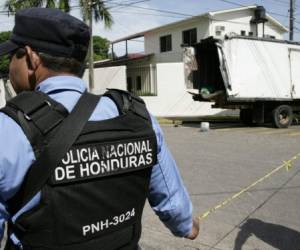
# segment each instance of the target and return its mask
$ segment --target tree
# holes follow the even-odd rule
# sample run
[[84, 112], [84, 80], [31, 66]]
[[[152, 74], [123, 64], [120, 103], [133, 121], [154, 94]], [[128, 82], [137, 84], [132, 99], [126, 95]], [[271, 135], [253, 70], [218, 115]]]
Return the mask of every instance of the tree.
[[77, 0], [78, 4], [75, 6], [70, 6], [71, 0], [6, 0], [5, 7], [9, 12], [11, 14], [20, 9], [32, 7], [58, 8], [66, 12], [70, 12], [73, 7], [79, 7], [83, 18], [83, 20], [89, 20], [90, 14], [91, 12], [96, 22], [100, 21], [104, 21], [105, 27], [110, 28], [113, 23], [113, 20], [108, 8], [105, 3], [107, 1], [101, 0]]
[[[70, 6], [71, 0], [6, 0], [5, 7], [10, 13], [15, 13], [15, 11], [20, 9], [32, 7], [58, 8], [66, 12], [70, 12], [73, 7], [79, 7], [84, 21], [89, 21], [89, 25], [92, 33], [92, 20], [95, 19], [95, 21], [104, 21], [105, 28], [110, 28], [113, 23], [113, 20], [108, 8], [106, 5], [107, 0], [78, 0], [78, 6]], [[93, 59], [94, 58], [93, 53], [93, 38], [90, 44], [89, 54], [88, 52], [89, 60], [89, 81], [90, 89], [94, 87]]]
[[[8, 77], [9, 65], [9, 61], [8, 56], [2, 56], [4, 57], [0, 57], [0, 78], [6, 78]], [[10, 30], [5, 32], [1, 32], [0, 35], [0, 43], [4, 42], [8, 40], [11, 34]]]
[[99, 36], [93, 36], [93, 43], [94, 57], [94, 61], [100, 61], [98, 60], [108, 59], [109, 57], [109, 46], [110, 42], [106, 39]]

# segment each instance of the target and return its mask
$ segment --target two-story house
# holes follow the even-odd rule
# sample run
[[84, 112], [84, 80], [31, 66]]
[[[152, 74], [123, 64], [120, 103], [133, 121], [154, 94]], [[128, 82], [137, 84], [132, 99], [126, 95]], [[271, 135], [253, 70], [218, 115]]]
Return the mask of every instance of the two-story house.
[[[205, 38], [212, 36], [216, 38], [224, 38], [224, 36], [233, 34], [247, 36], [267, 37], [273, 39], [283, 39], [283, 35], [289, 30], [266, 12], [264, 8], [260, 6], [249, 6], [240, 8], [211, 12], [196, 16], [190, 18], [124, 37], [112, 42], [112, 51], [115, 44], [123, 42], [126, 46], [126, 56], [109, 61], [95, 63], [95, 81], [96, 85], [95, 92], [103, 92], [106, 87], [116, 87], [129, 90], [141, 96], [145, 101], [149, 109], [154, 115], [167, 117], [184, 116], [199, 116], [215, 114], [222, 110], [212, 110], [209, 103], [193, 102], [191, 95], [187, 92], [195, 92], [197, 88], [193, 79], [193, 75], [190, 71], [198, 69], [193, 58], [193, 51], [192, 46]], [[127, 47], [127, 42], [138, 37], [144, 37], [144, 54], [129, 54]]]

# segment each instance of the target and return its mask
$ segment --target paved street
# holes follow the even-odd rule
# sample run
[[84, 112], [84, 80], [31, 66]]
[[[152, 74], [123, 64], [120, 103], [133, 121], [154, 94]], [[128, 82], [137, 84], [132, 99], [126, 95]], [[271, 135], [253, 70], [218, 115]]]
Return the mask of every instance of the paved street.
[[[267, 127], [242, 127], [239, 123], [233, 124], [210, 124], [213, 128], [208, 132], [199, 132], [199, 125], [191, 125], [175, 127], [170, 125], [162, 126], [169, 146], [177, 161], [184, 180], [193, 202], [195, 215], [199, 215], [236, 193], [290, 158], [300, 152], [300, 126], [293, 126], [288, 129], [279, 130]], [[169, 249], [198, 249], [205, 250], [210, 249], [227, 250], [231, 249], [238, 250], [267, 250], [271, 249], [292, 250], [300, 249], [300, 159], [295, 161], [294, 167], [291, 171], [281, 170], [243, 195], [237, 200], [207, 217], [201, 224], [201, 236], [195, 241], [174, 238], [163, 226], [151, 210], [147, 204], [144, 215], [144, 226], [141, 244], [144, 250]]]
[[[300, 152], [300, 126], [293, 126], [288, 129], [281, 130], [265, 127], [242, 127], [239, 123], [229, 124], [222, 124], [211, 124], [212, 128], [209, 132], [200, 132], [198, 124], [175, 127], [171, 125], [162, 125], [169, 147], [177, 161], [187, 188], [190, 192], [194, 207], [195, 216], [201, 214], [239, 191], [295, 155]], [[157, 218], [147, 204], [143, 222], [143, 233], [141, 243], [143, 250], [192, 250], [196, 249], [207, 250], [271, 250], [275, 249], [286, 250], [300, 250], [300, 159], [295, 161], [294, 168], [289, 172], [283, 170], [258, 185], [227, 206], [210, 215], [201, 224], [201, 234], [197, 240], [191, 241], [173, 237]]]

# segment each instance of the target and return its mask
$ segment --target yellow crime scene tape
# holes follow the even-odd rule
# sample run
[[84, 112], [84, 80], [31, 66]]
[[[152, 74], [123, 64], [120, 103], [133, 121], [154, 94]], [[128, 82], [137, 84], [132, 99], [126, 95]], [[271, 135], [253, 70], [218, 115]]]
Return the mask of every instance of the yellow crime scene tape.
[[222, 202], [208, 210], [198, 217], [199, 220], [203, 220], [205, 219], [211, 214], [215, 212], [219, 209], [222, 208], [227, 205], [234, 200], [238, 198], [253, 187], [262, 182], [280, 170], [284, 168], [288, 171], [293, 167], [293, 163], [296, 159], [300, 157], [300, 153], [297, 154], [287, 161], [283, 161], [283, 164], [279, 166], [259, 179], [243, 189], [237, 193], [226, 199]]

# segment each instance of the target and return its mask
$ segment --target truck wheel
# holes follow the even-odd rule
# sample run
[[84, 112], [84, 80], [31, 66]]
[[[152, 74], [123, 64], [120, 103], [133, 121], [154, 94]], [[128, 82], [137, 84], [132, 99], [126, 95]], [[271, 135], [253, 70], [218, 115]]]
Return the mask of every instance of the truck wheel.
[[293, 112], [291, 107], [287, 105], [281, 105], [277, 107], [272, 111], [272, 122], [275, 128], [287, 128], [291, 125], [293, 118]]
[[240, 121], [246, 125], [253, 125], [252, 112], [253, 114], [252, 109], [241, 109], [240, 112]]

